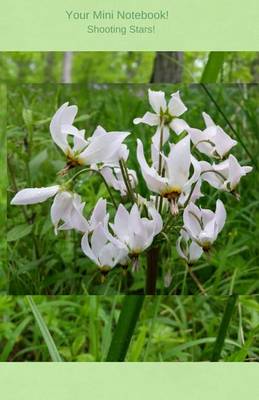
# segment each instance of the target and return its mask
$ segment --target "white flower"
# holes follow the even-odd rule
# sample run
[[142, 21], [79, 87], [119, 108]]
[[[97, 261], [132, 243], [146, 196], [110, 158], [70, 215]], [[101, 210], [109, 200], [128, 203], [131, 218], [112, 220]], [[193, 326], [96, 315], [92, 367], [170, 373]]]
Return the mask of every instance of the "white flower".
[[85, 234], [82, 239], [81, 244], [82, 249], [85, 255], [88, 257], [104, 272], [108, 271], [112, 268], [119, 264], [123, 265], [127, 264], [128, 260], [128, 253], [126, 249], [122, 247], [119, 247], [109, 241], [106, 230], [100, 223], [95, 228], [92, 233], [90, 240], [89, 238], [89, 234]]
[[[51, 209], [51, 220], [55, 228], [55, 232], [60, 229], [66, 230], [69, 229], [75, 229], [84, 232], [88, 230], [88, 224], [86, 219], [84, 218], [83, 213], [84, 203], [82, 203], [79, 195], [64, 190], [58, 185], [47, 187], [48, 188], [27, 188], [20, 191], [14, 197], [11, 202], [12, 205], [28, 205], [45, 202], [49, 198], [55, 196]], [[63, 221], [63, 225], [58, 228], [59, 221]]]
[[180, 257], [183, 259], [190, 265], [194, 263], [200, 258], [203, 253], [203, 249], [196, 242], [192, 240], [187, 232], [183, 229], [182, 229], [180, 233], [180, 236], [177, 241], [176, 246], [177, 251]]
[[111, 241], [118, 246], [123, 246], [128, 249], [132, 256], [136, 256], [148, 248], [152, 243], [155, 236], [159, 234], [162, 229], [163, 225], [162, 219], [159, 213], [153, 208], [149, 208], [148, 211], [150, 218], [141, 217], [140, 212], [136, 204], [133, 205], [129, 213], [124, 206], [120, 204], [116, 213], [114, 221], [114, 224], [110, 224], [112, 230], [115, 236], [114, 237], [110, 236]]
[[197, 129], [193, 128], [189, 128], [188, 131], [191, 137], [193, 143], [200, 152], [205, 154], [210, 157], [223, 158], [231, 149], [231, 148], [237, 144], [237, 141], [232, 139], [220, 126], [216, 125], [208, 114], [202, 113], [206, 125], [206, 129], [204, 131]]
[[209, 183], [213, 187], [220, 190], [227, 191], [231, 192], [235, 190], [240, 181], [241, 177], [247, 174], [252, 171], [252, 167], [248, 166], [241, 166], [236, 159], [231, 153], [228, 158], [228, 159], [218, 164], [210, 164], [204, 161], [200, 162], [202, 172], [201, 174], [201, 178]]
[[[85, 131], [83, 130], [79, 131], [73, 124], [78, 110], [77, 106], [73, 105], [69, 106], [67, 101], [57, 110], [52, 119], [50, 125], [50, 132], [53, 140], [60, 149], [65, 153], [68, 158], [72, 160], [87, 146], [87, 142], [84, 137]], [[72, 149], [68, 141], [69, 135], [73, 135], [73, 146]]]
[[[77, 111], [77, 106], [68, 106], [68, 103], [64, 103], [55, 114], [50, 124], [50, 130], [53, 140], [62, 150], [68, 158], [71, 165], [90, 165], [96, 163], [100, 163], [111, 162], [118, 157], [118, 153], [122, 152], [122, 157], [125, 152], [125, 148], [121, 147], [123, 140], [131, 133], [127, 132], [107, 132], [100, 126], [98, 126], [91, 137], [85, 139], [83, 130], [79, 131], [73, 124]], [[71, 147], [68, 141], [68, 136], [73, 135], [73, 147]]]
[[[165, 93], [161, 91], [154, 91], [150, 89], [148, 91], [149, 102], [154, 112], [154, 113], [147, 112], [142, 118], [135, 118], [133, 122], [136, 124], [142, 123], [146, 124], [150, 126], [159, 126], [163, 125], [164, 133], [164, 142], [168, 140], [169, 132], [168, 126], [176, 133], [179, 134], [188, 128], [188, 124], [184, 120], [177, 118], [183, 114], [187, 109], [180, 97], [179, 91], [172, 94], [168, 105], [165, 98]], [[159, 130], [155, 135], [160, 136]]]
[[203, 209], [196, 206], [195, 204], [191, 203], [185, 208], [183, 215], [184, 227], [192, 239], [194, 241], [205, 250], [208, 250], [217, 238], [218, 235], [223, 228], [226, 218], [226, 213], [224, 205], [221, 200], [217, 200], [216, 205], [216, 209], [215, 213], [208, 209]]
[[[89, 227], [86, 219], [83, 215], [83, 211], [85, 203], [81, 201], [81, 198], [78, 194], [65, 191], [60, 191], [55, 197], [51, 209], [51, 219], [53, 224], [55, 228], [55, 234], [59, 230], [69, 230], [74, 229], [81, 232], [87, 232]], [[60, 220], [64, 223], [59, 226]]]
[[[142, 174], [149, 189], [154, 192], [159, 194], [163, 197], [167, 198], [171, 201], [172, 211], [173, 213], [180, 195], [189, 191], [193, 183], [194, 183], [199, 179], [200, 171], [200, 163], [191, 155], [190, 148], [190, 139], [188, 135], [176, 144], [171, 144], [168, 157], [163, 156], [165, 171], [165, 176], [160, 176], [154, 167], [149, 167], [145, 159], [142, 142], [138, 139], [137, 154], [137, 158], [140, 165]], [[193, 174], [190, 178], [191, 163], [193, 167]]]

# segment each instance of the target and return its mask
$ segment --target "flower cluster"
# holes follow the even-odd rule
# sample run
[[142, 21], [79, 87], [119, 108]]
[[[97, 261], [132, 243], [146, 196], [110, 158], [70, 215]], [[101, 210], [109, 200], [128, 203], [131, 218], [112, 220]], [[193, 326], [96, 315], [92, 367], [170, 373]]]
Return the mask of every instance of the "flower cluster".
[[[85, 137], [85, 131], [79, 129], [74, 125], [78, 107], [65, 103], [57, 111], [50, 122], [50, 131], [53, 141], [63, 152], [68, 160], [61, 173], [62, 179], [75, 170], [75, 174], [62, 184], [43, 188], [29, 188], [19, 191], [12, 200], [10, 204], [21, 205], [40, 203], [52, 197], [54, 198], [50, 213], [55, 232], [74, 229], [82, 234], [81, 246], [83, 253], [105, 273], [119, 264], [124, 267], [131, 265], [136, 269], [139, 255], [152, 247], [174, 222], [177, 215], [181, 220], [176, 248], [180, 257], [190, 265], [197, 261], [204, 252], [208, 252], [224, 226], [227, 212], [221, 199], [216, 200], [215, 211], [202, 208], [197, 204], [202, 195], [202, 186], [204, 181], [219, 191], [235, 193], [241, 178], [253, 169], [249, 166], [241, 166], [235, 157], [229, 152], [237, 143], [205, 113], [201, 114], [205, 124], [204, 131], [189, 126], [182, 116], [187, 110], [178, 92], [172, 94], [168, 104], [164, 92], [149, 90], [148, 95], [153, 112], [146, 112], [143, 117], [134, 119], [134, 124], [145, 124], [156, 129], [151, 139], [150, 158], [151, 162], [147, 162], [142, 141], [137, 139], [137, 158], [141, 173], [149, 190], [144, 198], [138, 192], [138, 172], [127, 168], [129, 149], [124, 142], [130, 132], [107, 132], [99, 125], [91, 136]], [[110, 217], [107, 200], [102, 198], [98, 200], [90, 216], [86, 218], [84, 211], [85, 204], [79, 194], [73, 192], [71, 183], [82, 173], [98, 173], [104, 181], [115, 209], [113, 222]], [[121, 197], [120, 204], [115, 203], [112, 190], [119, 192], [115, 198]], [[197, 160], [197, 154], [205, 156], [205, 160]], [[130, 204], [127, 208], [123, 204]]]

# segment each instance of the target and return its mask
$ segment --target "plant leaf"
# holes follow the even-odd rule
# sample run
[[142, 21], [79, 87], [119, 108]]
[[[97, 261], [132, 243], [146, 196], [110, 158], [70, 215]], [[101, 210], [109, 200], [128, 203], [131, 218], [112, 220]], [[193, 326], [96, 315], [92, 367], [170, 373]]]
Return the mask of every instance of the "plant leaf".
[[224, 52], [209, 52], [209, 57], [203, 72], [201, 79], [201, 83], [216, 83], [220, 72], [221, 72], [223, 66], [225, 54]]
[[27, 296], [28, 301], [33, 314], [41, 332], [44, 340], [49, 351], [50, 356], [53, 362], [62, 362], [62, 360], [54, 341], [43, 318], [41, 314], [32, 297], [33, 296]]

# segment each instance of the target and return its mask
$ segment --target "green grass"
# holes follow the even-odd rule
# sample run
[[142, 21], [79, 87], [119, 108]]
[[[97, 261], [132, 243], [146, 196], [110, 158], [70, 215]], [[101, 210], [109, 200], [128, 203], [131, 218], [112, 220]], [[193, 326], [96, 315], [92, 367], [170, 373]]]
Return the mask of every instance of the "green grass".
[[[219, 328], [228, 299], [227, 297], [175, 296], [161, 296], [151, 297], [147, 295], [126, 356], [126, 361], [207, 361], [211, 360], [215, 345], [216, 338], [219, 333]], [[123, 296], [34, 296], [34, 302], [48, 330], [63, 361], [105, 361], [108, 353], [115, 327], [119, 317], [123, 302]], [[51, 355], [41, 330], [32, 312], [26, 297], [1, 296], [0, 301], [0, 361], [51, 361]], [[259, 361], [259, 304], [257, 296], [239, 296], [225, 338], [220, 354], [219, 361]]]
[[[9, 174], [8, 205], [16, 190], [31, 186], [49, 186], [57, 180], [57, 173], [65, 164], [64, 157], [51, 140], [48, 128], [51, 117], [59, 105], [66, 101], [77, 104], [79, 108], [77, 125], [90, 135], [98, 123], [108, 130], [128, 130], [133, 132], [127, 141], [132, 154], [128, 165], [138, 170], [135, 154], [137, 136], [141, 138], [147, 150], [154, 130], [143, 126], [134, 127], [132, 121], [134, 117], [142, 115], [149, 107], [147, 103], [147, 85], [120, 85], [29, 85], [11, 86], [8, 95], [8, 158]], [[89, 294], [144, 293], [146, 261], [145, 256], [140, 258], [140, 270], [136, 273], [128, 272], [126, 276], [122, 270], [117, 268], [111, 272], [103, 284], [96, 267], [83, 254], [80, 248], [80, 235], [74, 232], [62, 232], [55, 237], [49, 216], [51, 200], [38, 205], [27, 207], [8, 206], [8, 269], [5, 269], [5, 281], [9, 282], [8, 294]], [[213, 209], [218, 195], [225, 203], [228, 216], [226, 225], [209, 257], [203, 257], [193, 270], [209, 295], [249, 294], [259, 293], [259, 256], [258, 251], [259, 221], [258, 171], [255, 167], [253, 172], [243, 179], [239, 188], [241, 198], [239, 202], [231, 195], [223, 193], [219, 194], [205, 184], [203, 191], [206, 195], [201, 201], [202, 205]], [[220, 109], [216, 107], [202, 87], [198, 85], [187, 86], [181, 85], [155, 85], [154, 88], [166, 90], [167, 95], [179, 88], [183, 99], [189, 109], [185, 119], [192, 125], [202, 127], [201, 112], [206, 111], [233, 137], [237, 134], [242, 140], [245, 147], [240, 144], [232, 151], [244, 165], [257, 163], [259, 151], [258, 140], [258, 90], [256, 86], [234, 85], [207, 85], [209, 90]], [[178, 257], [175, 250], [176, 234], [173, 229], [169, 235], [169, 244], [162, 244], [158, 282], [158, 291], [162, 294], [194, 294], [199, 292], [188, 275], [185, 281], [185, 266]], [[96, 175], [90, 179], [82, 176], [75, 188], [86, 202], [86, 216], [91, 210], [99, 197], [107, 197], [106, 188]], [[169, 270], [172, 276], [172, 283], [169, 289], [164, 288], [164, 277]], [[146, 187], [139, 173], [139, 192], [146, 194]], [[225, 120], [220, 110], [224, 111], [229, 121]], [[117, 203], [120, 198], [114, 193]]]
[[0, 156], [0, 168], [1, 172], [0, 187], [0, 216], [1, 220], [0, 229], [0, 234], [1, 238], [0, 243], [0, 293], [7, 291], [7, 283], [6, 279], [7, 275], [6, 266], [7, 262], [6, 257], [6, 239], [5, 241], [6, 233], [6, 190], [7, 182], [6, 159], [6, 98], [6, 94], [7, 94], [5, 85], [0, 85], [0, 102], [1, 106], [0, 111], [0, 143], [1, 147]]

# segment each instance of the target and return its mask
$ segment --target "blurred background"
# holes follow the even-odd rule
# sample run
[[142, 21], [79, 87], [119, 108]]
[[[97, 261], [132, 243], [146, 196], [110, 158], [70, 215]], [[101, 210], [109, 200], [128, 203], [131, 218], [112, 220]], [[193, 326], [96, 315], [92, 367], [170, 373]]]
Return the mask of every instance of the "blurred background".
[[[68, 83], [94, 82], [119, 83], [177, 82], [193, 83], [200, 81], [210, 53], [202, 52], [87, 52], [62, 52], [36, 52], [32, 53], [28, 52], [6, 52], [0, 54], [0, 77], [1, 81], [14, 82], [41, 83], [45, 82]], [[216, 81], [230, 83], [250, 83], [259, 81], [259, 52], [227, 52], [220, 54], [224, 59]]]

